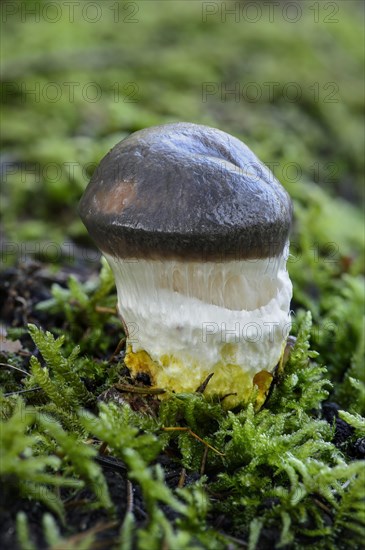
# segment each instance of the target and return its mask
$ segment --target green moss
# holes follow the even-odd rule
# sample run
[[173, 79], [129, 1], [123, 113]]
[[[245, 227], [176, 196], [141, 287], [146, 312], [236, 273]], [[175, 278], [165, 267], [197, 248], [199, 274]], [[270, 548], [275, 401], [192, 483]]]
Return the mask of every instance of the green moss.
[[[333, 548], [349, 532], [354, 549], [360, 541], [365, 522], [361, 480], [364, 462], [350, 460], [334, 446], [334, 429], [321, 418], [321, 403], [328, 395], [331, 385], [326, 376], [326, 369], [316, 363], [317, 353], [310, 350], [311, 315], [303, 316], [290, 359], [263, 408], [255, 413], [253, 402], [240, 411], [227, 412], [222, 405], [201, 394], [179, 394], [162, 402], [157, 417], [132, 411], [128, 404], [101, 404], [95, 412], [80, 408], [91, 401], [77, 372], [82, 370], [83, 359], [75, 352], [66, 359], [61, 352], [63, 341], [30, 326], [31, 334], [46, 363], [43, 369], [34, 357], [31, 363], [32, 377], [30, 384], [38, 383], [46, 394], [43, 405], [23, 409], [23, 414], [12, 398], [3, 398], [3, 408], [8, 410], [2, 430], [2, 478], [12, 475], [30, 498], [37, 498], [39, 484], [76, 485], [81, 480], [94, 490], [99, 506], [112, 512], [112, 506], [102, 472], [94, 460], [97, 450], [89, 441], [104, 442], [111, 453], [125, 464], [130, 480], [140, 486], [148, 515], [148, 524], [137, 532], [138, 548], [147, 548], [147, 540], [155, 548], [165, 539], [188, 548], [197, 541], [222, 549], [229, 539], [208, 526], [213, 504], [215, 515], [219, 512], [232, 518], [231, 534], [239, 540], [248, 540], [252, 548], [267, 530], [274, 529], [276, 548], [291, 544], [300, 549], [315, 540], [318, 548]], [[199, 471], [203, 462], [208, 475], [197, 484], [175, 492], [166, 486], [161, 467], [149, 465], [162, 452], [170, 451], [177, 446], [178, 459], [187, 470]], [[124, 519], [121, 536], [124, 541], [127, 533], [130, 541], [136, 536], [133, 513]], [[341, 416], [355, 427], [357, 436], [363, 435], [364, 418], [344, 412]], [[62, 515], [62, 501], [45, 498], [45, 502]], [[168, 519], [161, 504], [175, 511], [175, 520]], [[47, 466], [58, 470], [58, 477], [42, 472]], [[19, 517], [19, 538], [23, 537], [24, 525]], [[28, 458], [19, 461], [19, 453]], [[201, 504], [196, 510], [196, 497]]]

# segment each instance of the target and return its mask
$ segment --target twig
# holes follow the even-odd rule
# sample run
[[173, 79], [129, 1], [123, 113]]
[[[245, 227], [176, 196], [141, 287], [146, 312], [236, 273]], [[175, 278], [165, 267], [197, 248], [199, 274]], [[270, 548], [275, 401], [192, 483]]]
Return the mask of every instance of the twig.
[[124, 337], [122, 338], [121, 338], [116, 348], [110, 357], [108, 361], [109, 363], [113, 360], [115, 356], [119, 354], [126, 341], [126, 338]]
[[230, 540], [234, 543], [240, 545], [240, 547], [244, 548], [248, 547], [248, 543], [245, 541], [236, 537], [230, 535], [226, 533], [224, 533], [224, 537], [228, 538]]
[[163, 432], [164, 431], [181, 431], [186, 432], [190, 435], [195, 438], [199, 441], [204, 445], [213, 451], [217, 454], [221, 456], [225, 456], [225, 453], [220, 452], [219, 450], [214, 447], [204, 440], [190, 429], [191, 428], [185, 427], [162, 427]]
[[120, 391], [141, 394], [148, 394], [155, 395], [162, 394], [166, 392], [167, 391], [161, 388], [147, 387], [142, 387], [125, 384], [117, 383], [113, 386], [118, 390]]
[[10, 368], [18, 371], [28, 376], [30, 376], [30, 374], [26, 371], [20, 368], [10, 364], [6, 363], [0, 363], [0, 365], [1, 367]]
[[108, 446], [107, 442], [103, 441], [105, 442], [102, 442], [99, 448], [99, 453], [100, 455], [104, 455]]
[[182, 489], [185, 483], [186, 477], [186, 469], [184, 468], [182, 468], [178, 483], [177, 487]]
[[34, 354], [30, 352], [25, 350], [20, 350], [16, 353], [19, 355], [24, 357], [28, 357]]
[[226, 394], [220, 398], [220, 402], [224, 402], [222, 401], [228, 397], [233, 396], [237, 396], [237, 392], [232, 392], [227, 394]]
[[[68, 547], [69, 548], [75, 546], [79, 542], [86, 538], [87, 536], [97, 534], [108, 529], [118, 526], [118, 521], [112, 521], [107, 523], [102, 524], [98, 524], [94, 527], [70, 537], [57, 543], [50, 548], [50, 550], [63, 550]], [[95, 549], [97, 546], [92, 545]], [[64, 546], [66, 542], [67, 546]]]
[[99, 313], [112, 314], [116, 315], [117, 313], [117, 309], [115, 308], [106, 307], [102, 306], [95, 306], [95, 311]]
[[125, 474], [126, 468], [125, 464], [121, 461], [111, 456], [100, 455], [96, 455], [95, 460], [99, 463], [104, 467], [109, 469], [113, 471], [122, 472]]
[[134, 502], [133, 490], [133, 486], [130, 480], [127, 480], [127, 507], [126, 514], [131, 513], [133, 512]]
[[196, 393], [204, 393], [205, 390], [209, 382], [214, 375], [214, 373], [210, 373], [199, 387], [197, 388]]
[[332, 512], [326, 505], [316, 498], [314, 498], [314, 502], [327, 513], [331, 516], [333, 516], [333, 514]]
[[204, 474], [206, 463], [208, 452], [208, 448], [206, 447], [205, 446], [200, 469], [200, 474], [201, 476], [204, 475]]
[[9, 396], [21, 394], [34, 391], [39, 391], [43, 389], [40, 387], [35, 387], [35, 388], [20, 390], [12, 392], [6, 393], [5, 392], [4, 397], [9, 397]]

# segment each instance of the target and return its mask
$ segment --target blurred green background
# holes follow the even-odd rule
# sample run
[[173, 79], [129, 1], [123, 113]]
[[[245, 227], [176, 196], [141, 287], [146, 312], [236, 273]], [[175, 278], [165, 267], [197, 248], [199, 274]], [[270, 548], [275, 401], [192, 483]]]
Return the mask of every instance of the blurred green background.
[[335, 263], [349, 257], [352, 270], [359, 272], [364, 241], [360, 204], [363, 199], [363, 132], [362, 105], [364, 92], [363, 65], [363, 3], [359, 1], [313, 2], [262, 1], [236, 2], [167, 1], [21, 2], [2, 1], [1, 99], [2, 103], [2, 258], [6, 265], [29, 254], [52, 263], [72, 262], [81, 247], [92, 246], [77, 214], [77, 203], [96, 165], [114, 144], [131, 132], [147, 126], [174, 121], [190, 121], [215, 126], [244, 140], [261, 159], [271, 167], [295, 201], [295, 224], [292, 249], [292, 271], [300, 278], [302, 251], [312, 249], [311, 257], [315, 263], [322, 256]]
[[[329, 400], [350, 413], [365, 415], [364, 248], [364, 130], [363, 109], [364, 87], [364, 0], [247, 1], [153, 0], [1, 1], [1, 200], [0, 269], [33, 258], [48, 263], [44, 273], [58, 271], [81, 278], [53, 286], [53, 297], [36, 308], [36, 321], [56, 334], [63, 334], [70, 349], [79, 344], [83, 354], [75, 372], [93, 381], [106, 374], [104, 355], [116, 347], [122, 328], [96, 309], [102, 297], [112, 307], [116, 303], [106, 277], [88, 277], [100, 267], [99, 256], [77, 214], [77, 204], [97, 164], [112, 146], [135, 130], [165, 122], [188, 121], [215, 126], [243, 140], [273, 171], [293, 198], [295, 212], [288, 269], [293, 283], [293, 332], [295, 336], [304, 310], [312, 311], [311, 348], [317, 352], [296, 354], [299, 376], [291, 372], [282, 393], [305, 404], [309, 383], [314, 403], [322, 399], [321, 384], [313, 375], [313, 362], [326, 366], [331, 384]], [[338, 502], [339, 531], [325, 502], [333, 502], [350, 481], [342, 482], [340, 493], [330, 471], [336, 461], [328, 445], [328, 467], [322, 478], [310, 475], [310, 486], [325, 478], [333, 498], [325, 500], [311, 489], [314, 509], [301, 490], [287, 498], [280, 477], [276, 488], [282, 504], [283, 535], [289, 534], [290, 516], [300, 534], [326, 536], [323, 547], [310, 539], [312, 547], [335, 548], [333, 529], [342, 535], [341, 521], [355, 531], [362, 509], [351, 501], [354, 491]], [[31, 267], [10, 270], [1, 275], [2, 291], [11, 307], [25, 295], [24, 315], [12, 318], [14, 335], [29, 318], [27, 308], [43, 296], [36, 291], [40, 276], [32, 282]], [[247, 506], [246, 522], [269, 516], [271, 508], [262, 484], [246, 499], [228, 488], [233, 503], [228, 515], [241, 522], [241, 505]], [[317, 464], [321, 433], [304, 432], [310, 446], [302, 455], [310, 467]], [[315, 519], [323, 513], [322, 531], [307, 531], [307, 516], [301, 513], [303, 502]], [[285, 430], [302, 427], [301, 404], [293, 408], [299, 419], [277, 428], [282, 441], [288, 441]], [[341, 447], [343, 440], [335, 440], [349, 465], [353, 462], [352, 445]], [[262, 472], [265, 463], [255, 458], [261, 443], [251, 451], [256, 470]], [[284, 401], [275, 407], [287, 416], [292, 405]], [[225, 499], [219, 502], [212, 491], [212, 505], [224, 511]], [[118, 371], [113, 369], [106, 379], [108, 387]], [[15, 365], [23, 367], [24, 358], [20, 354]], [[308, 356], [313, 359], [304, 377]], [[246, 454], [240, 458], [246, 469]]]

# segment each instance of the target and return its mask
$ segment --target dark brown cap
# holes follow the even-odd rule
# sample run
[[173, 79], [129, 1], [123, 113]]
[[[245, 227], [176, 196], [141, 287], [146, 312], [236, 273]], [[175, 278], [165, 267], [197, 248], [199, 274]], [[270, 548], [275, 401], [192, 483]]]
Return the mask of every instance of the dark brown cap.
[[116, 145], [100, 162], [79, 204], [79, 213], [91, 236], [102, 251], [121, 258], [133, 257], [138, 258], [205, 260], [262, 258], [281, 255], [288, 238], [292, 215], [292, 203], [287, 193], [268, 168], [264, 166], [245, 144], [225, 132], [209, 127], [188, 123], [172, 123], [137, 131]]

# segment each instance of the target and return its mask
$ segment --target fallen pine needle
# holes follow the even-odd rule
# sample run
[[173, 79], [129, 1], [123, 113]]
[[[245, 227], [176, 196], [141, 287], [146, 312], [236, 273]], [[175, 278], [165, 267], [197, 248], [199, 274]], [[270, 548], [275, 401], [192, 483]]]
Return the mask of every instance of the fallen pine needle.
[[208, 448], [210, 449], [217, 454], [221, 456], [225, 456], [225, 453], [220, 452], [219, 450], [214, 447], [204, 440], [190, 429], [191, 428], [183, 427], [163, 427], [162, 430], [167, 431], [181, 431], [186, 432], [190, 435], [195, 438]]

